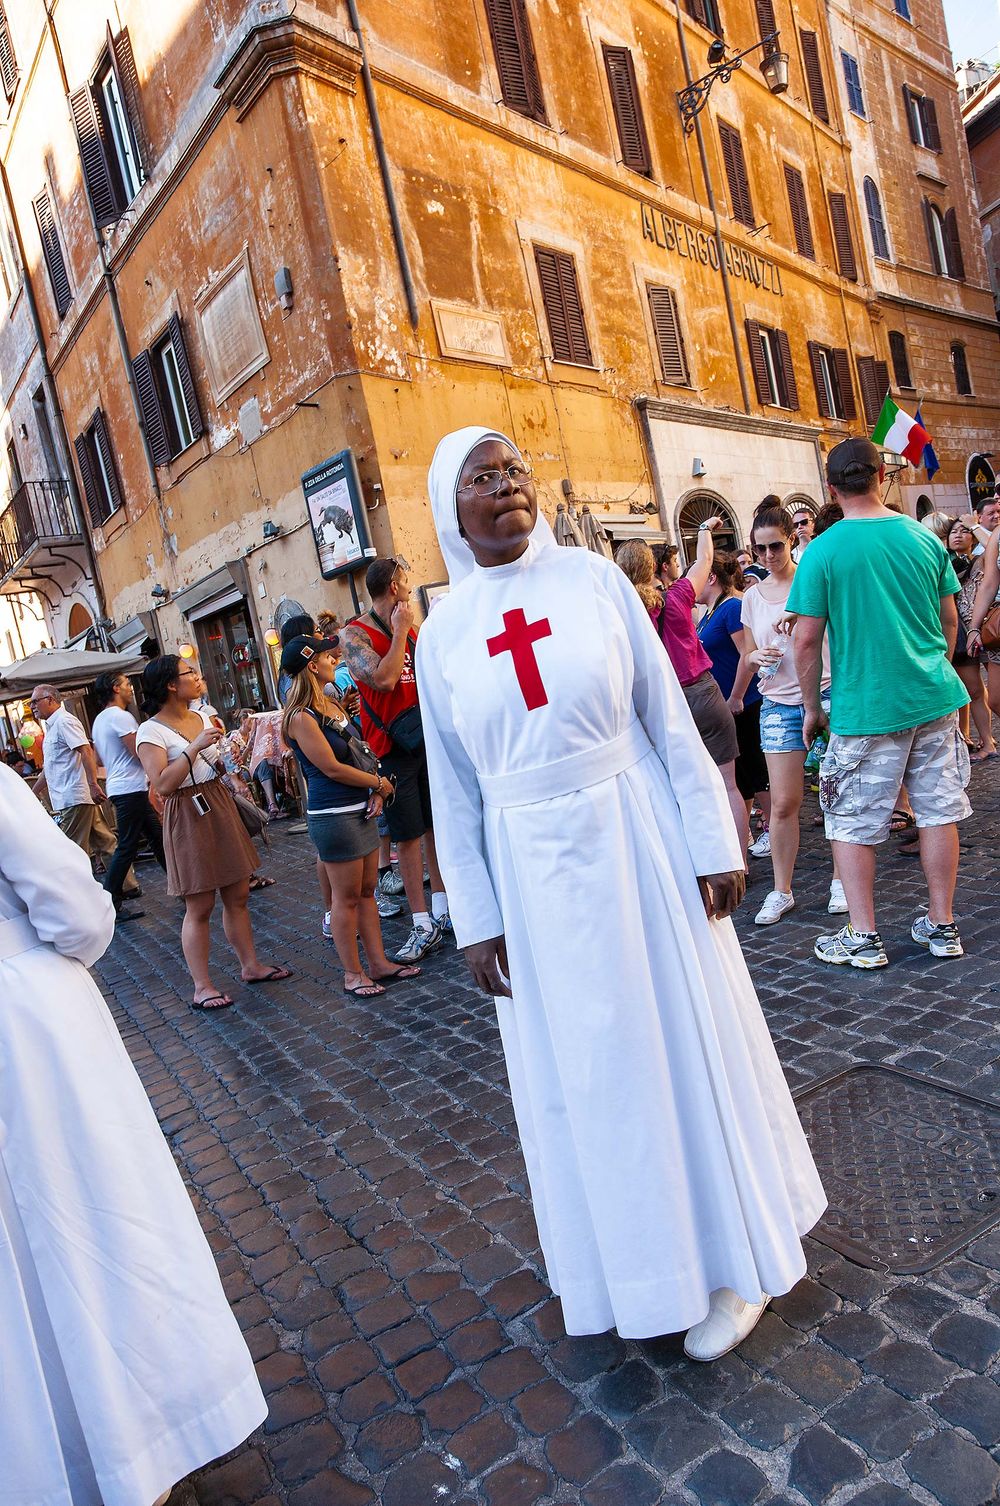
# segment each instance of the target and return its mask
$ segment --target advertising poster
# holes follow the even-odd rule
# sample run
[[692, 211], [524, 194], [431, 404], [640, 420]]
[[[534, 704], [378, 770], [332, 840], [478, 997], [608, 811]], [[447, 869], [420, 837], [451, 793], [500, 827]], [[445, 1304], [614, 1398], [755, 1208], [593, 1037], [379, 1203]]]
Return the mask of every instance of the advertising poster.
[[362, 568], [377, 554], [371, 543], [364, 500], [353, 452], [344, 450], [303, 475], [302, 484], [322, 577], [327, 580]]

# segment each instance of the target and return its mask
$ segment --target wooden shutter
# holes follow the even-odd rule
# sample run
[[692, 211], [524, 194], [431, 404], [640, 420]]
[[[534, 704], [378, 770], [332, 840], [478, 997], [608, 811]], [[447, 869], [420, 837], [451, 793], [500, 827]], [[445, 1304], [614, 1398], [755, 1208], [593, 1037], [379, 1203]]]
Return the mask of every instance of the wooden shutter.
[[202, 417], [179, 316], [172, 314], [168, 322], [168, 332], [173, 348], [188, 419], [194, 439], [204, 433], [205, 426]]
[[946, 268], [940, 265], [937, 242], [934, 231], [933, 217], [934, 211], [928, 198], [924, 197], [922, 201], [922, 209], [932, 270], [939, 274], [945, 274]]
[[762, 347], [759, 322], [747, 318], [745, 324], [750, 360], [758, 402], [762, 405], [768, 406], [773, 405], [774, 398], [771, 391], [767, 366]]
[[92, 527], [99, 527], [103, 522], [106, 515], [103, 493], [99, 486], [91, 460], [88, 433], [78, 435], [74, 442], [77, 460]]
[[828, 196], [838, 267], [841, 276], [852, 281], [858, 281], [858, 271], [851, 233], [846, 194], [830, 192]]
[[791, 215], [795, 243], [799, 254], [810, 259], [815, 259], [815, 252], [808, 212], [808, 202], [802, 177], [799, 171], [785, 162], [784, 173]]
[[929, 96], [925, 96], [920, 100], [925, 139], [928, 148], [936, 152], [941, 152], [941, 140], [935, 102]]
[[623, 164], [635, 171], [650, 176], [652, 171], [651, 156], [638, 90], [633, 58], [628, 48], [603, 44], [603, 53], [622, 156]]
[[155, 465], [163, 465], [171, 459], [172, 448], [154, 377], [152, 359], [149, 351], [142, 351], [133, 360], [132, 365], [139, 404], [152, 458]]
[[647, 294], [663, 382], [669, 385], [689, 385], [689, 380], [685, 349], [678, 314], [676, 296], [671, 288], [647, 284]]
[[[775, 33], [778, 29], [775, 16], [773, 0], [755, 0], [759, 35], [761, 40]], [[779, 42], [772, 42], [765, 48], [763, 56], [767, 57], [779, 49]]]
[[856, 419], [857, 413], [849, 356], [846, 349], [835, 348], [830, 352], [837, 381], [842, 409], [842, 417], [847, 420]]
[[33, 201], [33, 207], [39, 231], [43, 254], [45, 260], [56, 308], [60, 319], [64, 316], [72, 302], [72, 294], [61, 245], [59, 240], [49, 192], [46, 188]]
[[571, 254], [535, 246], [534, 251], [536, 264], [549, 330], [553, 360], [591, 366], [592, 359], [579, 292], [574, 259]]
[[531, 119], [545, 121], [546, 115], [528, 17], [524, 0], [485, 0], [487, 16], [504, 102], [511, 108]]
[[70, 106], [78, 139], [83, 175], [98, 226], [103, 228], [116, 222], [121, 215], [103, 135], [102, 126], [90, 88], [82, 88], [70, 96]]
[[123, 499], [119, 483], [117, 469], [103, 412], [99, 408], [94, 415], [91, 429], [94, 443], [103, 465], [111, 500], [111, 513], [122, 506]]
[[972, 395], [972, 386], [968, 367], [966, 350], [963, 344], [956, 342], [951, 345], [951, 352], [955, 377], [956, 390], [959, 395]]
[[910, 139], [913, 144], [920, 144], [920, 138], [918, 133], [916, 117], [917, 111], [916, 98], [912, 90], [905, 83], [902, 88], [905, 115]]
[[820, 355], [821, 348], [816, 342], [810, 341], [806, 344], [814, 381], [818, 410], [821, 417], [829, 418], [834, 416], [831, 410], [823, 377]]
[[705, 4], [705, 0], [686, 0], [686, 8], [689, 14], [702, 24], [708, 27], [709, 21]]
[[0, 4], [0, 79], [7, 102], [11, 102], [15, 96], [19, 74], [4, 5]]
[[786, 405], [789, 409], [798, 410], [800, 405], [795, 374], [788, 337], [784, 330], [777, 329], [773, 331], [783, 377]]
[[888, 336], [890, 353], [892, 361], [894, 378], [897, 388], [904, 389], [912, 388], [912, 383], [905, 337], [901, 331], [890, 331]]
[[721, 145], [730, 198], [731, 216], [753, 229], [755, 222], [744, 153], [740, 133], [724, 122], [719, 122], [719, 128]]
[[124, 27], [116, 36], [111, 34], [110, 24], [107, 31], [109, 52], [119, 87], [120, 96], [130, 121], [133, 139], [140, 167], [145, 176], [151, 161], [151, 155], [141, 107], [141, 94], [138, 74], [128, 30]]
[[800, 29], [800, 36], [805, 76], [813, 114], [825, 123], [829, 123], [829, 110], [822, 69], [817, 34], [813, 31]]
[[963, 280], [965, 276], [964, 262], [958, 229], [957, 214], [955, 208], [949, 208], [944, 216], [944, 229], [947, 264], [947, 272], [950, 277]]
[[865, 356], [857, 358], [857, 368], [865, 421], [869, 430], [873, 430], [878, 419], [888, 387], [888, 369], [886, 363], [869, 356]]

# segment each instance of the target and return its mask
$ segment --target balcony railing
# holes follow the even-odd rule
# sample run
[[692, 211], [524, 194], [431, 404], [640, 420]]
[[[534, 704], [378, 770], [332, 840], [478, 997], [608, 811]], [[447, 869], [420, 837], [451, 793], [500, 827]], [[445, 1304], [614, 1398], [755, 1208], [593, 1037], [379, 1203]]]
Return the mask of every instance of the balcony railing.
[[66, 480], [61, 479], [24, 482], [12, 496], [0, 516], [0, 578], [8, 578], [38, 545], [78, 542], [82, 541], [82, 531], [75, 515]]

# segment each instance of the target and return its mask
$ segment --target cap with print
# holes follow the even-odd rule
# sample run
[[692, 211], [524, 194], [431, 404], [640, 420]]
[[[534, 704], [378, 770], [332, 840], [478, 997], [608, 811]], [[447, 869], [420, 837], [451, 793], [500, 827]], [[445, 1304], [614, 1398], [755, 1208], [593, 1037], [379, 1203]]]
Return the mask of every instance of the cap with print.
[[870, 439], [858, 437], [845, 440], [836, 445], [827, 456], [826, 465], [827, 481], [833, 485], [860, 480], [877, 474], [884, 463], [882, 452]]
[[314, 636], [301, 635], [291, 639], [283, 649], [280, 662], [282, 671], [294, 676], [304, 671], [311, 660], [321, 653], [337, 648], [339, 644], [339, 637], [325, 638]]

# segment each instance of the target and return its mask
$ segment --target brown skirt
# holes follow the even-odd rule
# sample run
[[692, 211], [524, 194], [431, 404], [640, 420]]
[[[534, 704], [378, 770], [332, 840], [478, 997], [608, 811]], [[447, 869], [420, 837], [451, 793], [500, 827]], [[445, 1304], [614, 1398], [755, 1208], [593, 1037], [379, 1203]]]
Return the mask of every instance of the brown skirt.
[[[196, 786], [186, 784], [165, 799], [163, 817], [163, 834], [167, 873], [167, 892], [172, 896], [185, 896], [221, 889], [250, 877], [260, 864], [260, 859], [241, 821], [236, 804], [227, 786], [219, 778]], [[199, 814], [191, 800], [196, 792], [203, 795], [210, 809], [206, 815]]]

